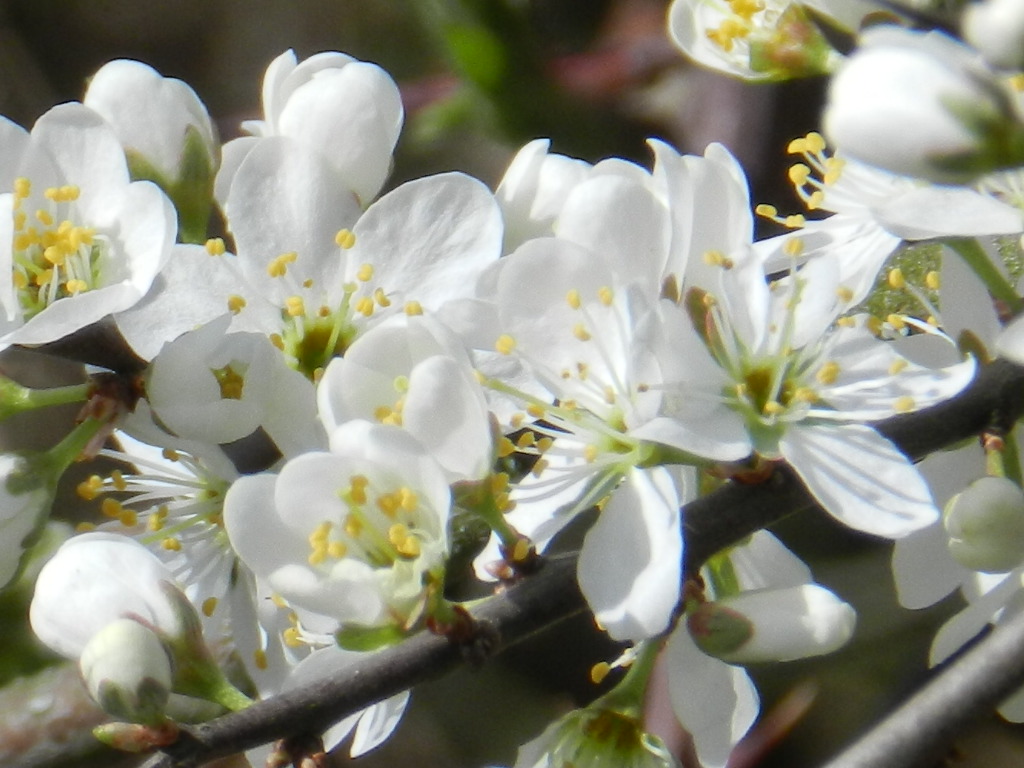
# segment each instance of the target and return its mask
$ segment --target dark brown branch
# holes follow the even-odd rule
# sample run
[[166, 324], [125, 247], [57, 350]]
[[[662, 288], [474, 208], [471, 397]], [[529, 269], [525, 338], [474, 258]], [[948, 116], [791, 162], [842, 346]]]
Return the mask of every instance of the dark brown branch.
[[988, 713], [1009, 695], [1024, 685], [1024, 614], [1018, 614], [972, 647], [863, 737], [822, 768], [910, 768], [937, 765], [957, 734], [974, 720]]
[[[317, 731], [351, 713], [429, 679], [439, 677], [471, 657], [490, 655], [585, 608], [575, 580], [575, 561], [571, 558], [549, 560], [539, 573], [473, 613], [492, 631], [493, 648], [462, 649], [439, 637], [424, 633], [366, 659], [363, 663], [309, 688], [290, 692], [256, 704], [244, 712], [231, 714], [189, 729], [190, 736], [166, 752], [154, 755], [143, 768], [191, 768], [205, 761], [293, 734]], [[928, 410], [887, 420], [878, 427], [914, 459], [993, 428], [1008, 428], [1024, 410], [1024, 369], [999, 360], [981, 370], [974, 384], [958, 397]], [[683, 510], [688, 567], [693, 570], [720, 549], [733, 544], [789, 514], [814, 506], [811, 497], [789, 470], [778, 469], [767, 483], [756, 485], [731, 484], [690, 504]]]

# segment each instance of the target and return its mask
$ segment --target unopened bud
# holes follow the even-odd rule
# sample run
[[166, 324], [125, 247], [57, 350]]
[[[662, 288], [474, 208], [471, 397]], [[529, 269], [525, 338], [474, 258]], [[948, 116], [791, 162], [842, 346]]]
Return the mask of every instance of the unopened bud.
[[106, 712], [122, 720], [150, 725], [156, 725], [162, 722], [172, 682], [171, 664], [164, 646], [153, 631], [133, 619], [118, 619], [95, 634], [85, 647], [79, 662], [82, 675], [90, 694]]
[[964, 10], [961, 25], [964, 39], [980, 51], [986, 60], [993, 66], [1006, 69], [1024, 69], [1024, 4], [1017, 0], [984, 0], [969, 4]]
[[952, 557], [962, 565], [973, 570], [990, 573], [1006, 572], [1024, 563], [1024, 492], [1011, 480], [1001, 477], [983, 477], [973, 483], [947, 503], [943, 517], [945, 529], [949, 537], [948, 546]]
[[741, 664], [771, 661], [785, 661], [830, 653], [845, 644], [852, 635], [856, 619], [854, 609], [828, 590], [816, 584], [805, 584], [791, 588], [748, 591], [717, 602], [703, 604], [687, 617], [687, 626], [696, 645], [707, 653], [728, 662]]

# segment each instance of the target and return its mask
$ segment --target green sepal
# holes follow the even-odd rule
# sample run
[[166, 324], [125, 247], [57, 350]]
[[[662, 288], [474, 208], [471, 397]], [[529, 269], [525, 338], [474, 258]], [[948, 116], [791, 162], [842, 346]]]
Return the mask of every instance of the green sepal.
[[406, 634], [398, 625], [389, 624], [381, 626], [373, 627], [350, 625], [343, 627], [335, 633], [335, 639], [339, 647], [348, 651], [366, 652], [373, 651], [402, 642], [406, 638]]

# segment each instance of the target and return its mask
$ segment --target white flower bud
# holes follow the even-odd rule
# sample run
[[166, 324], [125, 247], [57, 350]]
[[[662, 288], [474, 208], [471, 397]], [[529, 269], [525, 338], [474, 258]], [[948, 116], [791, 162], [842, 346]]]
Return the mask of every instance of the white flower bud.
[[704, 603], [687, 616], [687, 626], [694, 641], [701, 650], [726, 662], [742, 664], [772, 661], [785, 661], [826, 654], [838, 649], [852, 637], [856, 616], [854, 609], [825, 588], [813, 583], [782, 589], [749, 591], [715, 602]]
[[941, 182], [965, 182], [981, 174], [1024, 162], [1024, 126], [1013, 99], [994, 73], [985, 68], [972, 50], [939, 32], [919, 33], [893, 27], [874, 27], [862, 35], [860, 49], [849, 59], [832, 80], [823, 124], [831, 142], [847, 155], [894, 172]]
[[973, 570], [990, 573], [1006, 572], [1024, 563], [1024, 492], [1013, 482], [1003, 477], [984, 477], [972, 483], [961, 493], [950, 499], [944, 511], [944, 526], [949, 537], [948, 546], [952, 557], [962, 565]]
[[172, 684], [172, 670], [170, 660], [164, 646], [153, 631], [133, 619], [120, 619], [109, 624], [93, 636], [84, 649], [79, 662], [81, 673], [90, 694], [107, 713], [125, 721], [156, 725], [162, 720]]
[[982, 0], [968, 5], [964, 10], [961, 25], [964, 39], [979, 50], [988, 62], [994, 66], [1007, 69], [1024, 69], [1024, 4], [1017, 0]]

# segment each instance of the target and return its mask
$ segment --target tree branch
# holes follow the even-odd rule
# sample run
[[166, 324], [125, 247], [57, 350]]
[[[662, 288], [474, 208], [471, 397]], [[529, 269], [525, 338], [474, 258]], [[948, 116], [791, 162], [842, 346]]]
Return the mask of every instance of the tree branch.
[[937, 765], [957, 733], [974, 720], [987, 713], [1024, 684], [1024, 614], [1018, 614], [969, 649], [864, 736], [822, 768], [908, 768]]
[[[575, 557], [549, 558], [540, 572], [473, 612], [487, 630], [476, 645], [460, 647], [443, 638], [425, 632], [377, 654], [331, 678], [254, 704], [251, 708], [188, 728], [179, 742], [148, 760], [142, 768], [191, 768], [212, 759], [290, 735], [316, 733], [345, 716], [427, 680], [438, 677], [468, 660], [487, 657], [586, 608], [575, 579]], [[981, 369], [974, 383], [958, 397], [922, 412], [898, 416], [881, 423], [878, 428], [914, 459], [992, 429], [1008, 429], [1024, 410], [1024, 368], [999, 360]], [[697, 570], [710, 556], [791, 513], [813, 507], [813, 499], [792, 472], [780, 466], [766, 483], [755, 485], [732, 483], [685, 506], [683, 516], [688, 570]], [[1024, 653], [1020, 656], [1016, 672], [1024, 677]]]

